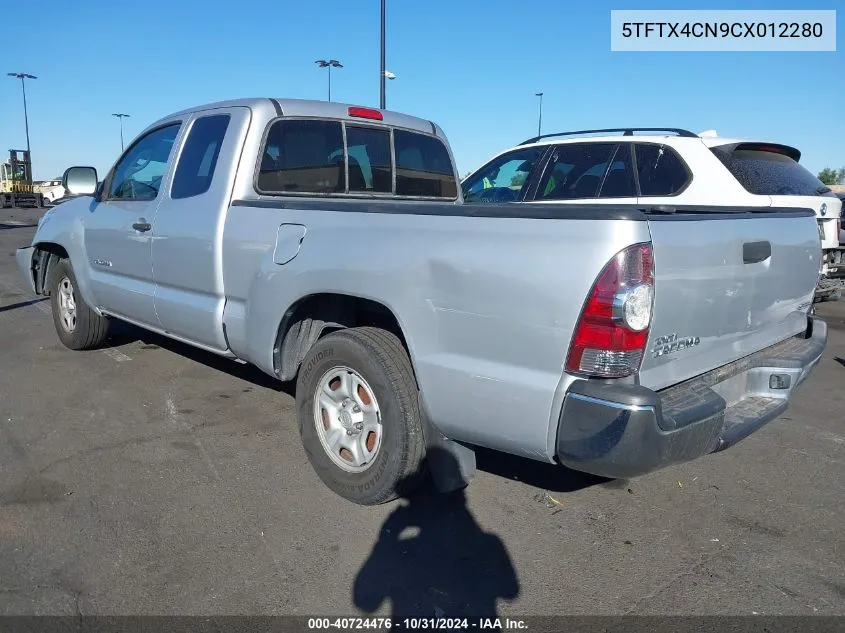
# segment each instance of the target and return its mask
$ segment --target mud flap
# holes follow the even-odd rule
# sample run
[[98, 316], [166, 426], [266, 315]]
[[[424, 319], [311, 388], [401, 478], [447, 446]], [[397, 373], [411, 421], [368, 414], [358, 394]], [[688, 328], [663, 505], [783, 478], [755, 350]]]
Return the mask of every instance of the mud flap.
[[418, 396], [419, 409], [426, 445], [426, 460], [429, 472], [436, 489], [441, 493], [446, 493], [461, 489], [467, 486], [473, 480], [476, 470], [476, 456], [474, 450], [444, 436], [429, 419], [422, 398]]

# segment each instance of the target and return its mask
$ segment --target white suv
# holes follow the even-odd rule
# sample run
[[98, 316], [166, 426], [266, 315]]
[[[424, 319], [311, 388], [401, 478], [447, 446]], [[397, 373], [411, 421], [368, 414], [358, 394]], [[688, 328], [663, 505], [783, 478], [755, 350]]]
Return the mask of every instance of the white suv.
[[712, 131], [697, 134], [678, 128], [621, 128], [547, 134], [529, 139], [518, 146], [498, 154], [462, 181], [464, 201], [479, 203], [521, 202], [535, 204], [588, 201], [592, 203], [629, 204], [667, 207], [667, 212], [689, 206], [740, 207], [800, 207], [813, 209], [818, 219], [824, 261], [817, 298], [838, 294], [840, 282], [836, 277], [845, 277], [845, 258], [839, 242], [840, 218], [842, 203], [820, 180], [800, 164], [800, 150], [776, 143], [720, 138]]

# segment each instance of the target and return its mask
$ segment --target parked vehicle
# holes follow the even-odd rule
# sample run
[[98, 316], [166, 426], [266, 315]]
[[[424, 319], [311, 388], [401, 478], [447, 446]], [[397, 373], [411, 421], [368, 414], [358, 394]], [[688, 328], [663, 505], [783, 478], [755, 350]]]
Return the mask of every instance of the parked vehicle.
[[36, 184], [34, 188], [42, 194], [42, 205], [45, 206], [65, 196], [65, 191], [61, 180], [53, 180], [51, 181], [44, 181]]
[[501, 152], [463, 180], [464, 199], [474, 202], [522, 202], [538, 204], [559, 203], [579, 204], [588, 201], [601, 204], [704, 205], [739, 207], [800, 207], [813, 209], [817, 218], [823, 255], [815, 299], [837, 298], [845, 273], [845, 246], [839, 239], [842, 202], [814, 175], [799, 163], [801, 152], [795, 148], [775, 143], [722, 138], [712, 130], [698, 134], [675, 128], [623, 128], [546, 134], [528, 139], [517, 147]]
[[[727, 448], [784, 411], [791, 394], [817, 364], [827, 339], [826, 323], [809, 314], [820, 263], [818, 227], [812, 210], [783, 206], [632, 205], [611, 201], [571, 204], [465, 204], [447, 139], [435, 122], [392, 112], [328, 102], [256, 99], [211, 104], [175, 113], [152, 124], [133, 141], [99, 185], [93, 167], [72, 167], [64, 175], [64, 185], [76, 196], [44, 214], [31, 244], [16, 253], [21, 272], [35, 293], [50, 296], [58, 338], [70, 349], [91, 349], [105, 342], [110, 319], [121, 319], [225, 357], [244, 361], [283, 381], [296, 380], [296, 403], [301, 439], [312, 466], [328, 487], [357, 504], [377, 504], [412, 490], [427, 469], [441, 491], [463, 486], [473, 477], [476, 445], [609, 477], [630, 477]], [[672, 152], [646, 146], [652, 171], [659, 155], [669, 164]], [[434, 453], [452, 458], [426, 462]]]
[[[55, 205], [61, 204], [75, 198], [79, 197], [84, 194], [75, 193], [77, 194], [68, 192], [65, 188], [64, 195], [61, 196], [52, 201], [52, 204]], [[103, 183], [104, 182], [100, 181], [96, 184], [98, 189], [102, 187]]]

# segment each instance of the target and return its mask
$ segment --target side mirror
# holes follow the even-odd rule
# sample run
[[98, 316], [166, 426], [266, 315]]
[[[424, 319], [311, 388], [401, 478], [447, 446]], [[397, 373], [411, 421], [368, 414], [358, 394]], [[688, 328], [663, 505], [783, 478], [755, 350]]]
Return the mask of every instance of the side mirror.
[[72, 195], [93, 195], [97, 189], [98, 181], [96, 169], [92, 167], [79, 166], [75, 166], [67, 169], [64, 173], [62, 180], [63, 187]]

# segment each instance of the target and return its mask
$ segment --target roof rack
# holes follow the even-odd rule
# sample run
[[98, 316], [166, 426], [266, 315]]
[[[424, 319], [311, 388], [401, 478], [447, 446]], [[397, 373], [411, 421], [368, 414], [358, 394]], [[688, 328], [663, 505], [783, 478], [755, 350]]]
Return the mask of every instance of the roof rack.
[[643, 128], [612, 128], [574, 131], [545, 134], [534, 137], [520, 143], [520, 145], [524, 145], [536, 142], [544, 138], [592, 133], [623, 132], [623, 136], [631, 136], [636, 132], [672, 132], [681, 137], [689, 137], [694, 138], [699, 136], [690, 131], [678, 128], [653, 128], [645, 127]]

